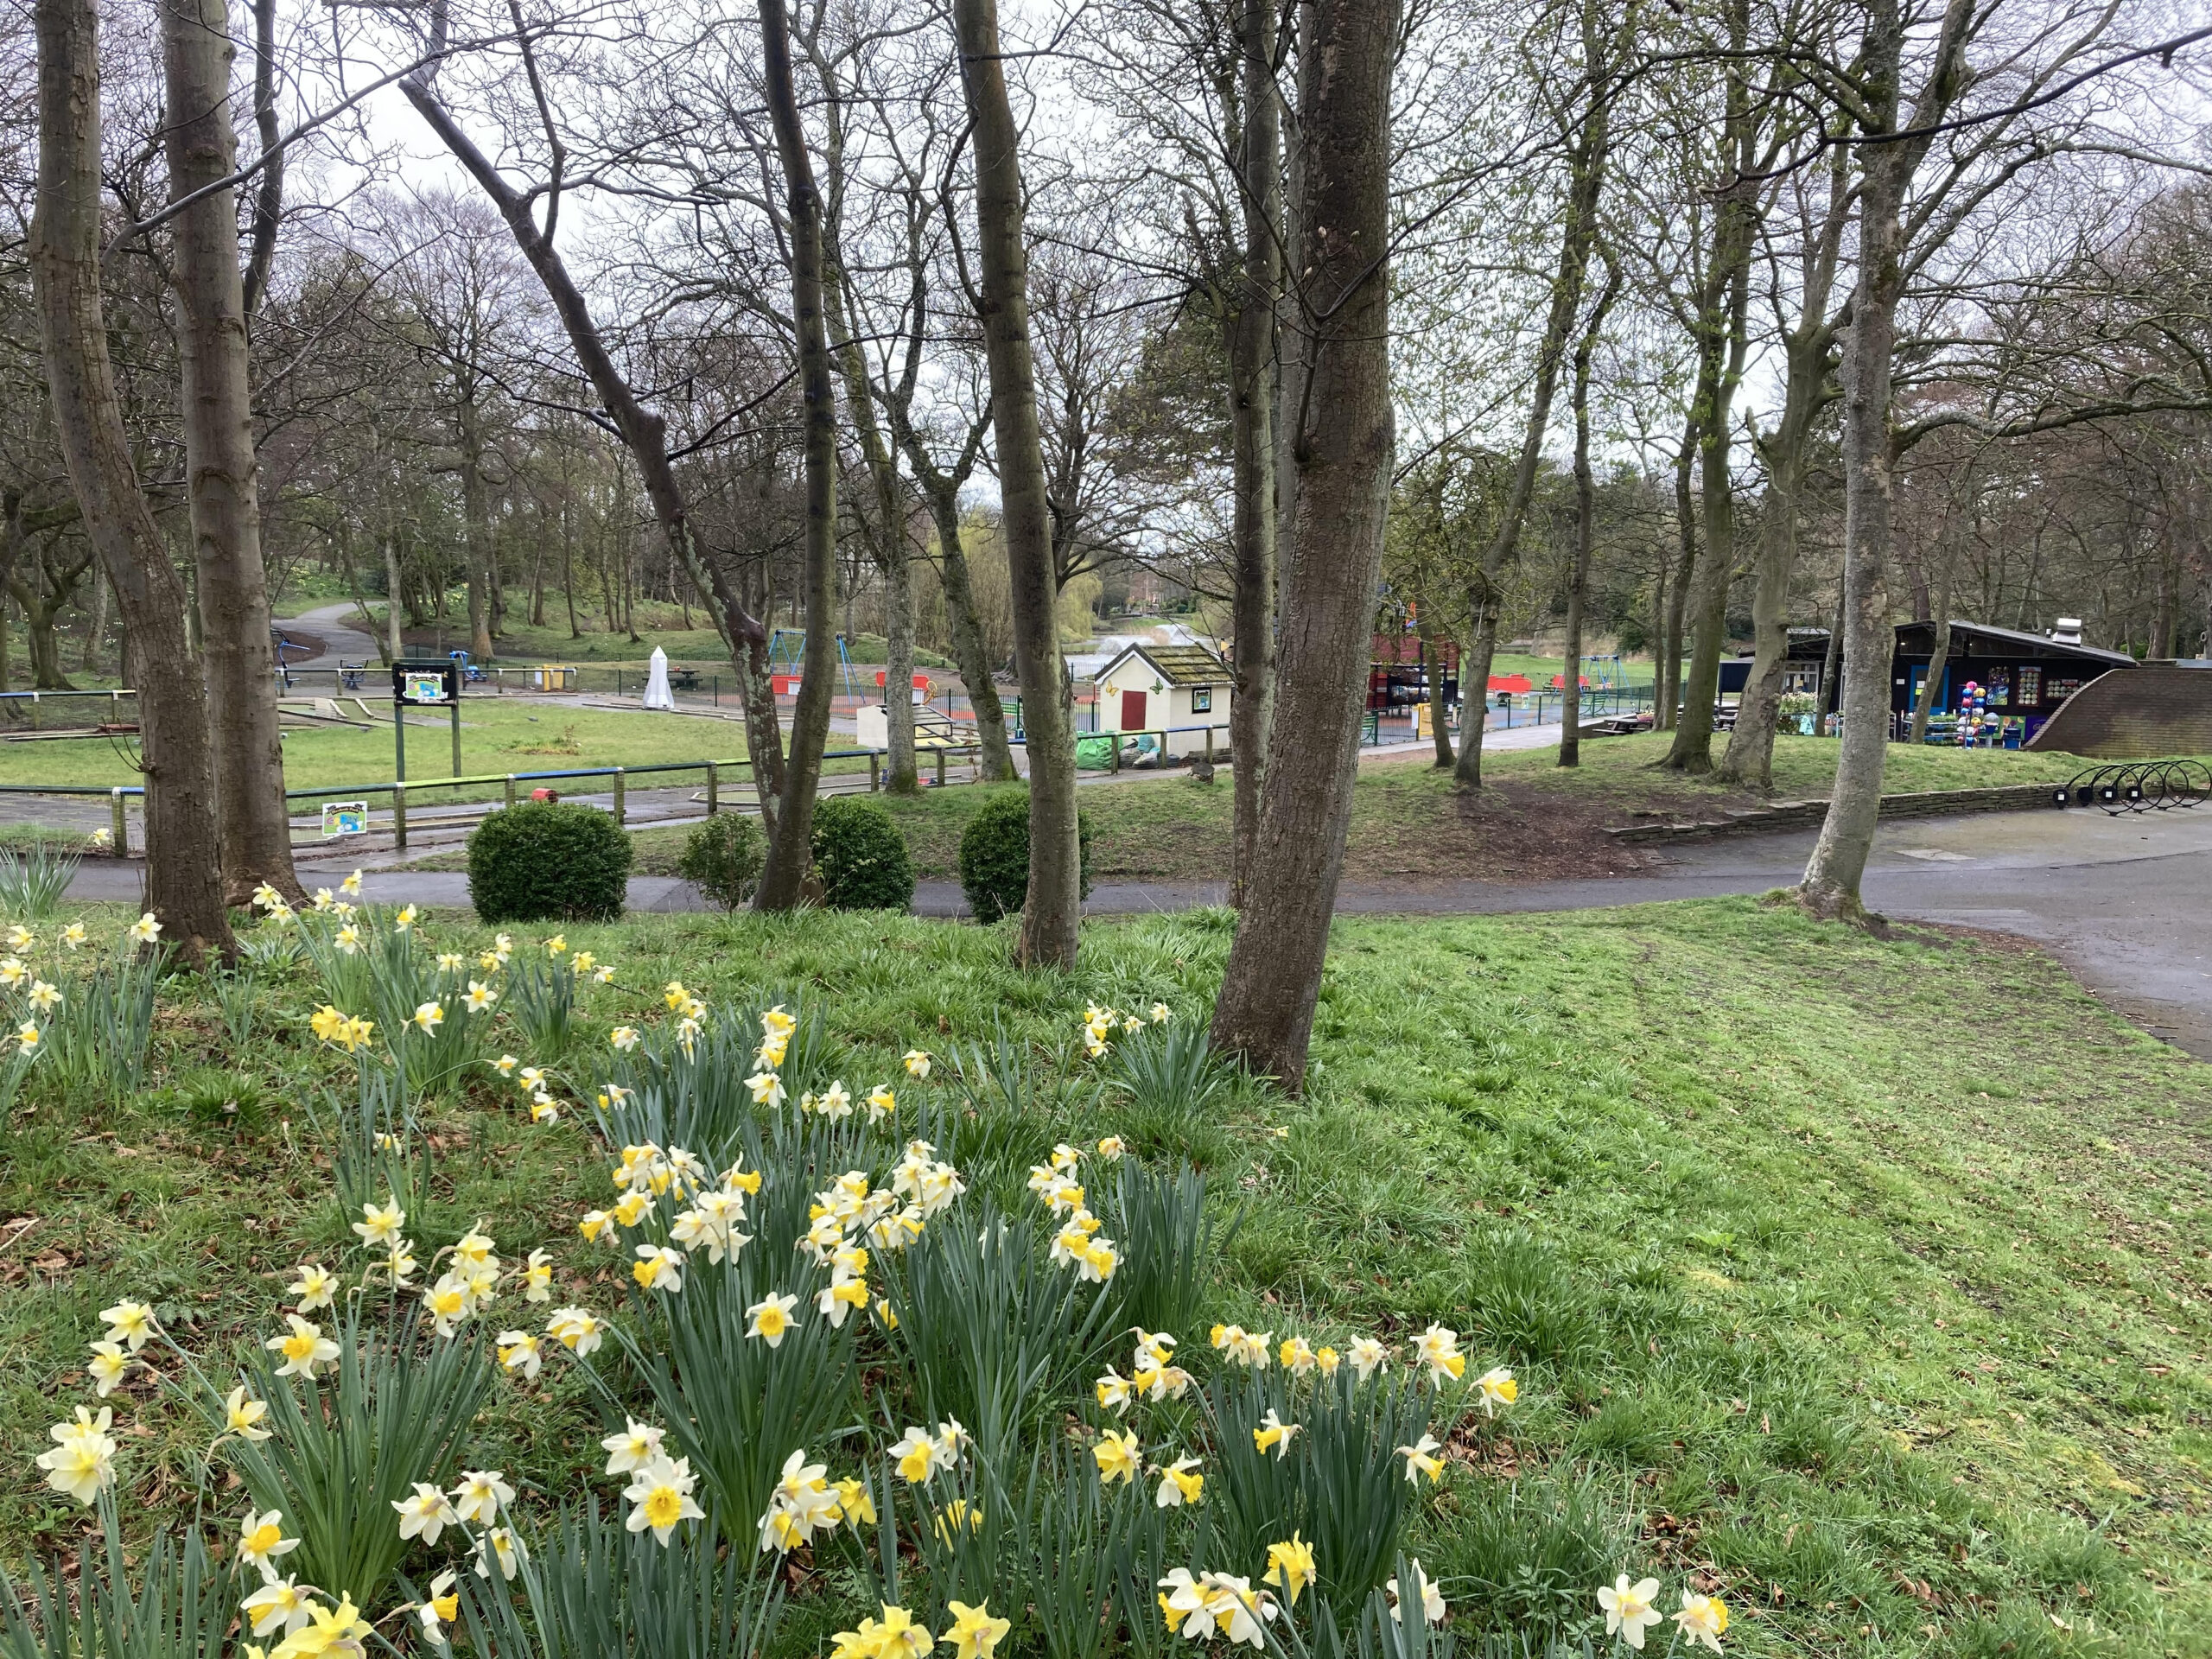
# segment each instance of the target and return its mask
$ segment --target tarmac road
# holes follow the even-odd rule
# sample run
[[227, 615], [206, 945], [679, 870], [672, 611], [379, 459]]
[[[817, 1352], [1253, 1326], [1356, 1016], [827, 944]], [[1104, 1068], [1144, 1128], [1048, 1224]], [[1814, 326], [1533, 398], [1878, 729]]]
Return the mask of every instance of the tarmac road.
[[[1980, 928], [2024, 937], [2045, 946], [2119, 1013], [2201, 1058], [2212, 1060], [2212, 806], [2111, 818], [2096, 809], [1997, 814], [1884, 825], [1862, 887], [1868, 906], [1893, 918]], [[1668, 868], [1633, 875], [1525, 884], [1476, 881], [1348, 885], [1339, 892], [1338, 913], [1419, 915], [1517, 912], [1608, 906], [1766, 891], [1796, 880], [1815, 836], [1805, 830], [1751, 833], [1671, 848]], [[1223, 902], [1221, 884], [1102, 883], [1086, 906], [1095, 915], [1144, 913]], [[466, 874], [399, 869], [367, 875], [367, 895], [378, 902], [466, 905]], [[676, 912], [704, 907], [696, 891], [674, 878], [637, 878], [630, 884], [632, 909]], [[88, 861], [71, 892], [80, 898], [135, 898], [137, 867]], [[960, 916], [966, 907], [956, 883], [922, 882], [914, 908], [923, 915]], [[302, 865], [308, 886], [334, 882], [349, 868]]]

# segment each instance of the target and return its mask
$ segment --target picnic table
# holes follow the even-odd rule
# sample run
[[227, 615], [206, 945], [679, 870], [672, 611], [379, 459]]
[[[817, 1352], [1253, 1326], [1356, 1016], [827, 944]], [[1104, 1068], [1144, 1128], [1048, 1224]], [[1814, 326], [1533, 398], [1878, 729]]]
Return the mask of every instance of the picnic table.
[[696, 670], [689, 666], [674, 666], [670, 669], [670, 683], [672, 689], [682, 690], [696, 690], [700, 683], [700, 676]]

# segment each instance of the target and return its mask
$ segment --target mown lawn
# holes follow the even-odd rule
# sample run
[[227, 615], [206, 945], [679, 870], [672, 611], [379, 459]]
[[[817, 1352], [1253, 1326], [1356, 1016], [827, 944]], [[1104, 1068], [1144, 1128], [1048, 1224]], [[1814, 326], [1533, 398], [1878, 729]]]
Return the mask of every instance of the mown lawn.
[[[1244, 1086], [1204, 1121], [1139, 1117], [1066, 1086], [1056, 1070], [1088, 998], [1203, 1017], [1231, 926], [1219, 912], [1090, 926], [1076, 974], [1032, 977], [1007, 966], [1007, 932], [880, 916], [651, 917], [566, 935], [620, 966], [619, 985], [589, 994], [588, 1031], [659, 1014], [658, 983], [675, 975], [708, 998], [820, 1004], [849, 1079], [889, 1076], [910, 1044], [946, 1053], [1002, 1031], [1029, 1046], [1046, 1121], [1011, 1121], [998, 1159], [971, 1174], [1019, 1201], [1021, 1168], [1060, 1134], [1122, 1133], [1147, 1158], [1189, 1156], [1241, 1224], [1209, 1290], [1210, 1314], [1265, 1330], [1413, 1332], [1437, 1319], [1466, 1333], [1472, 1365], [1513, 1364], [1523, 1389], [1502, 1436], [1466, 1438], [1414, 1529], [1463, 1634], [1590, 1630], [1592, 1587], [1625, 1569], [1717, 1591], [1735, 1611], [1730, 1647], [1751, 1654], [2212, 1653], [2212, 1071], [2120, 1024], [2041, 956], [1919, 932], [1880, 943], [1743, 899], [1566, 915], [1339, 925], [1316, 1027], [1312, 1092], [1294, 1104]], [[73, 1540], [83, 1514], [40, 1487], [29, 1462], [60, 1402], [78, 1398], [96, 1309], [142, 1293], [200, 1347], [257, 1338], [293, 1263], [348, 1243], [313, 1103], [340, 1073], [302, 1029], [318, 988], [296, 973], [257, 989], [258, 1035], [240, 1045], [187, 981], [160, 1022], [150, 1086], [124, 1103], [29, 1092], [8, 1123], [0, 1173], [0, 1560]], [[605, 1154], [573, 1118], [534, 1128], [488, 1081], [431, 1115], [439, 1164], [422, 1236], [446, 1240], [477, 1217], [516, 1255], [543, 1242], [585, 1295], [612, 1303], [608, 1259], [575, 1240], [574, 1215], [606, 1194]], [[537, 1491], [569, 1489], [604, 1430], [582, 1384], [563, 1379], [526, 1407], [497, 1392], [486, 1459]], [[156, 1514], [189, 1503], [199, 1433], [142, 1382], [117, 1395], [130, 1474]], [[842, 1586], [814, 1583], [786, 1635], [836, 1629]], [[485, 931], [431, 916], [432, 939], [478, 938]]]
[[[1357, 778], [1344, 869], [1351, 880], [1536, 878], [1633, 868], [1601, 830], [1643, 816], [1694, 817], [1760, 802], [1758, 797], [1652, 766], [1669, 739], [1651, 735], [1586, 741], [1579, 769], [1560, 770], [1554, 747], [1486, 755], [1484, 791], [1472, 799], [1455, 792], [1449, 777], [1415, 758], [1366, 764]], [[1093, 873], [1096, 879], [1206, 881], [1226, 876], [1233, 807], [1228, 778], [1201, 786], [1180, 773], [1089, 784], [1078, 797], [1093, 830]], [[2073, 756], [1891, 746], [1885, 787], [1894, 792], [2064, 780], [2088, 764]], [[944, 880], [956, 874], [959, 834], [988, 791], [958, 785], [906, 799], [880, 797], [906, 836], [918, 875]], [[1774, 799], [1822, 798], [1831, 785], [1836, 746], [1830, 741], [1786, 736], [1777, 741]], [[688, 830], [639, 830], [635, 840], [640, 872], [673, 874]]]

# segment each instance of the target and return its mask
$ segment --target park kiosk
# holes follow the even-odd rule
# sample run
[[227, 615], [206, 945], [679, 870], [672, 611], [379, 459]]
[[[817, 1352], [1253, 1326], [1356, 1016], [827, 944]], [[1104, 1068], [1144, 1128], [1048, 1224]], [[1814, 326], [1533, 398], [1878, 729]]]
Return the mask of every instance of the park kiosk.
[[[2078, 622], [2061, 628], [2055, 636], [1954, 620], [1932, 709], [1941, 714], [1957, 710], [1966, 687], [1974, 683], [1986, 717], [2020, 723], [2021, 734], [2030, 741], [2077, 690], [2113, 670], [2135, 670], [2136, 661], [2130, 654], [2082, 645]], [[1930, 670], [1937, 625], [1930, 620], [1897, 624], [1891, 671], [1891, 702], [1893, 714], [1909, 717]]]

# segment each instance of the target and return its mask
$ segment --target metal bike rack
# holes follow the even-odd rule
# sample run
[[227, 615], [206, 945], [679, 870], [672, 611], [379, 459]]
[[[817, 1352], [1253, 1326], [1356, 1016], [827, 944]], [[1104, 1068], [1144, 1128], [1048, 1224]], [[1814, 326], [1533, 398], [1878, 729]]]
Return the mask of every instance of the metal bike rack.
[[2212, 767], [2192, 759], [2165, 759], [2113, 763], [2085, 771], [2053, 791], [2053, 804], [2060, 808], [2095, 804], [2112, 816], [2175, 808], [2193, 809], [2212, 791]]

